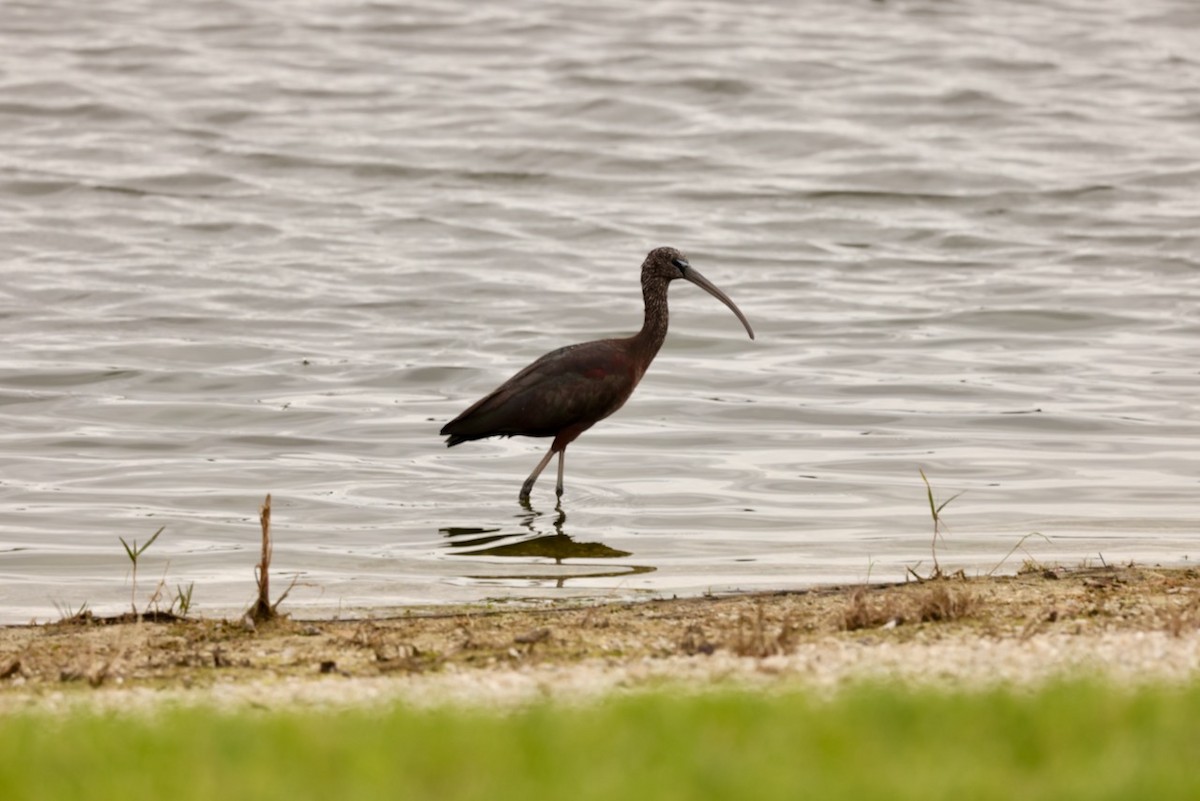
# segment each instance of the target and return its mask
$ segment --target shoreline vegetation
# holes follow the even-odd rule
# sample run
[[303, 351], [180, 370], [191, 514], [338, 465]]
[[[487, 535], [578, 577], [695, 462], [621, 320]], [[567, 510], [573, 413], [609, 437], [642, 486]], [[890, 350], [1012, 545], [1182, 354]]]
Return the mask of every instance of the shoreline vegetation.
[[0, 627], [0, 711], [154, 708], [164, 703], [226, 707], [351, 707], [393, 700], [419, 706], [458, 702], [504, 705], [548, 698], [577, 700], [638, 689], [774, 688], [825, 691], [862, 682], [883, 681], [955, 689], [1030, 685], [1063, 678], [1108, 679], [1121, 683], [1192, 682], [1200, 675], [1200, 571], [1190, 567], [1107, 566], [1066, 569], [1028, 565], [1018, 575], [971, 577], [956, 575], [889, 585], [822, 587], [801, 591], [594, 604], [564, 603], [534, 608], [416, 608], [380, 619], [302, 620], [275, 613], [252, 620], [217, 620], [152, 613], [100, 620], [85, 612], [48, 625]]

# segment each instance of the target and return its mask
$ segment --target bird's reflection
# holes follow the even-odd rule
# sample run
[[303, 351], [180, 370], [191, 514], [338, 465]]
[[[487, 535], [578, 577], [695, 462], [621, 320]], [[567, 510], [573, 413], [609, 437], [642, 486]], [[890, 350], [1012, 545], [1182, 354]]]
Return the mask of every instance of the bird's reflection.
[[[515, 517], [526, 532], [506, 531], [502, 528], [446, 527], [439, 531], [449, 539], [450, 553], [455, 556], [472, 557], [501, 557], [523, 559], [530, 569], [526, 571], [467, 575], [468, 579], [494, 581], [515, 580], [520, 581], [553, 582], [555, 587], [563, 587], [568, 580], [627, 576], [655, 571], [654, 566], [621, 565], [619, 569], [597, 571], [594, 565], [563, 563], [569, 559], [611, 559], [632, 556], [630, 552], [616, 549], [599, 542], [579, 542], [563, 530], [568, 517], [559, 500], [551, 514], [537, 510], [525, 499], [522, 503], [525, 512]], [[555, 569], [535, 570], [536, 560], [553, 559]]]

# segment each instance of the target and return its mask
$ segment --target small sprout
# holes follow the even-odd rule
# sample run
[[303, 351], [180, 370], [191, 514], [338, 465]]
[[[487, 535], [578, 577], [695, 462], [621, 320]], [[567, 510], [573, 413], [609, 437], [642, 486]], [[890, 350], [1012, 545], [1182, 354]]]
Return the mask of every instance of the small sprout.
[[65, 623], [86, 623], [91, 619], [92, 615], [87, 601], [82, 602], [77, 610], [73, 610], [68, 604], [55, 601], [54, 605], [60, 616], [60, 622]]
[[166, 527], [162, 526], [144, 544], [139, 547], [135, 539], [132, 546], [122, 537], [118, 537], [132, 564], [131, 608], [136, 620], [140, 622], [141, 618], [136, 608], [136, 594], [138, 561], [140, 557], [155, 541]]
[[964, 492], [959, 492], [939, 504], [935, 500], [931, 485], [923, 469], [919, 467], [919, 472], [926, 487], [929, 505], [933, 522], [933, 534], [931, 544], [931, 550], [933, 562], [933, 570], [930, 577], [937, 578], [943, 576], [937, 556], [937, 548], [938, 540], [944, 537], [941, 532], [941, 513], [944, 508]]
[[192, 599], [194, 588], [194, 581], [187, 586], [186, 590], [181, 586], [177, 585], [177, 592], [175, 597], [172, 602], [170, 610], [173, 614], [177, 608], [180, 617], [185, 617], [188, 615], [192, 605]]

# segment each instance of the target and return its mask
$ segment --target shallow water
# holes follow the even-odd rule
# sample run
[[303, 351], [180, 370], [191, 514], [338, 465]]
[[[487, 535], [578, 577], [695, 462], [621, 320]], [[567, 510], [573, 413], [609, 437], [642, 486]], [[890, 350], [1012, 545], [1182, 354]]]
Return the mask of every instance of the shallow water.
[[[1027, 532], [1041, 532], [1007, 561], [1191, 560], [1200, 532], [1200, 194], [1200, 65], [1194, 44], [1200, 13], [1184, 0], [1025, 3], [828, 2], [807, 4], [635, 3], [150, 3], [5, 3], [0, 11], [0, 335], [0, 621], [54, 618], [58, 607], [116, 610], [129, 600], [128, 562], [117, 537], [141, 541], [167, 526], [140, 564], [139, 589], [194, 585], [197, 612], [224, 613], [250, 601], [258, 546], [257, 505], [273, 492], [276, 587], [298, 575], [288, 607], [337, 615], [367, 606], [506, 598], [692, 593], [900, 577], [907, 565], [928, 570], [931, 526], [920, 467], [946, 499], [942, 566], [989, 571]], [[566, 343], [634, 331], [642, 319], [636, 271], [646, 250], [673, 244], [744, 309], [759, 337], [751, 343], [728, 310], [690, 284], [672, 289], [673, 331], [630, 404], [570, 447], [562, 510], [555, 511], [552, 473], [541, 479], [528, 512], [515, 493], [549, 442], [511, 439], [444, 448], [439, 426], [536, 356]]]

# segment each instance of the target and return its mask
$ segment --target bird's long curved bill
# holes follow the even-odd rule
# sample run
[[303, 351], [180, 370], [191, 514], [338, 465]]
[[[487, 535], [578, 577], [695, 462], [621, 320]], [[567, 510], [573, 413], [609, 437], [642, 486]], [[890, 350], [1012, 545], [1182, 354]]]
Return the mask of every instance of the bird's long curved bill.
[[750, 324], [745, 316], [730, 298], [693, 268], [689, 266], [681, 272], [685, 279], [697, 285], [722, 302], [737, 316], [744, 326], [752, 341], [755, 336]]

